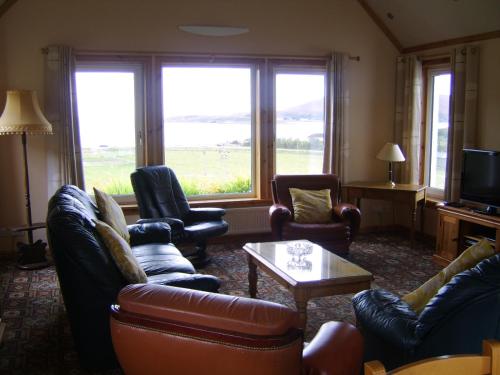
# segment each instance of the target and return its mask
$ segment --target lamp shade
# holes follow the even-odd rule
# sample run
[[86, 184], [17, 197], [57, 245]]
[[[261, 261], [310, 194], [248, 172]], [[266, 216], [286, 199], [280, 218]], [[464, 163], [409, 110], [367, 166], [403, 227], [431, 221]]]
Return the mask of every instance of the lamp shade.
[[5, 108], [0, 118], [0, 135], [11, 134], [52, 134], [52, 126], [45, 117], [40, 109], [35, 91], [25, 90], [13, 90], [7, 92], [7, 96]]
[[383, 147], [377, 155], [377, 158], [381, 160], [393, 162], [401, 162], [405, 161], [405, 158], [400, 148], [397, 144], [387, 142]]

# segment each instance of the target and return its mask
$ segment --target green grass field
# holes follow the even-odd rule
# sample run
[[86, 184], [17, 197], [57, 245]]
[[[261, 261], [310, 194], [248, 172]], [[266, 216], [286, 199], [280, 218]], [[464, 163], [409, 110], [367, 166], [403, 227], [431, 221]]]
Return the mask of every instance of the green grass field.
[[[224, 193], [243, 193], [251, 191], [251, 156], [250, 149], [246, 147], [226, 147], [222, 148], [178, 148], [165, 150], [165, 163], [174, 170], [181, 183], [183, 189], [188, 196], [199, 195], [208, 195]], [[130, 178], [130, 174], [135, 170], [135, 153], [133, 148], [106, 148], [97, 150], [93, 149], [83, 149], [83, 164], [86, 190], [91, 194], [93, 186], [112, 195], [122, 195], [133, 194]], [[321, 152], [304, 150], [291, 150], [277, 149], [277, 168], [280, 173], [306, 173], [312, 170], [320, 173], [323, 160]]]

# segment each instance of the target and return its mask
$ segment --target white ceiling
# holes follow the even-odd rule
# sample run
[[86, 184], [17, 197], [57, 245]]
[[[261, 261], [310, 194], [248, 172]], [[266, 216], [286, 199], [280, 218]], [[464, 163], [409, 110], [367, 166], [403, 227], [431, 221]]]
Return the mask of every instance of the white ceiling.
[[[365, 0], [366, 4], [370, 7], [400, 43], [404, 49], [405, 48], [457, 38], [480, 34], [500, 30], [500, 0]], [[392, 20], [387, 16], [388, 12], [395, 16]]]

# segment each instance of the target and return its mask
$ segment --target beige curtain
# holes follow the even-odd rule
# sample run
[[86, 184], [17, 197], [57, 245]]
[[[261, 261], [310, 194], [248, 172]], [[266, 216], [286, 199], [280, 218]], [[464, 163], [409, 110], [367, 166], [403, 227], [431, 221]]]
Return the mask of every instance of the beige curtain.
[[81, 154], [76, 110], [75, 75], [75, 62], [72, 48], [65, 46], [49, 46], [44, 50], [45, 56], [45, 108], [46, 116], [53, 127], [54, 137], [48, 137], [48, 155], [47, 159], [49, 175], [49, 195], [52, 195], [62, 184], [73, 184], [83, 188], [83, 173], [81, 165]]
[[323, 170], [324, 173], [333, 173], [339, 176], [341, 181], [345, 182], [349, 181], [348, 171], [346, 164], [349, 158], [350, 148], [348, 133], [348, 118], [349, 94], [346, 83], [348, 78], [348, 55], [341, 53], [333, 53], [329, 65], [327, 77], [327, 98], [325, 118], [325, 140]]
[[395, 174], [397, 178], [396, 182], [412, 184], [418, 184], [419, 180], [420, 152], [420, 134], [422, 110], [422, 64], [416, 56], [401, 56], [397, 58], [396, 83], [395, 120], [394, 134], [395, 142], [400, 145], [406, 160], [404, 163], [395, 163]]
[[451, 201], [455, 201], [459, 200], [462, 162], [462, 149], [467, 148], [474, 148], [476, 144], [477, 111], [478, 78], [479, 56], [479, 47], [475, 46], [468, 46], [463, 48], [455, 49], [452, 54], [452, 82], [450, 116], [450, 125], [448, 133], [447, 167], [446, 171], [445, 194], [445, 199]]

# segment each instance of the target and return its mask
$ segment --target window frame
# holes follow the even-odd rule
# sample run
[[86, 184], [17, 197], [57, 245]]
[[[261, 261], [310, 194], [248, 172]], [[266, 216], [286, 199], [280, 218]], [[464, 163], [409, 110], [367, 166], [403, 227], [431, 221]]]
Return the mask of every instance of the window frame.
[[[276, 78], [278, 74], [300, 74], [305, 75], [309, 74], [313, 75], [315, 74], [323, 76], [324, 80], [323, 112], [323, 142], [325, 145], [326, 139], [325, 139], [327, 104], [329, 99], [328, 96], [332, 94], [327, 90], [328, 82], [328, 69], [326, 63], [322, 61], [310, 63], [308, 64], [303, 61], [299, 61], [295, 64], [290, 61], [287, 62], [274, 64], [272, 71], [272, 93], [273, 103], [272, 107], [273, 125], [273, 175], [278, 173], [276, 164], [277, 158], [277, 125], [278, 127], [277, 118], [277, 108], [276, 104], [277, 96], [277, 85]], [[322, 157], [324, 161], [324, 149]]]
[[[424, 142], [423, 147], [423, 151], [424, 157], [422, 181], [427, 187], [427, 195], [432, 198], [440, 199], [444, 199], [444, 189], [435, 188], [430, 186], [430, 173], [432, 158], [432, 129], [433, 125], [432, 121], [434, 101], [434, 77], [445, 74], [452, 74], [450, 65], [445, 63], [435, 63], [424, 66], [425, 92], [423, 107], [425, 112], [423, 117], [423, 127], [425, 136], [423, 138]], [[450, 82], [450, 102], [451, 100], [451, 88], [452, 82]], [[450, 128], [450, 124], [448, 124], [448, 131]], [[448, 109], [451, 111], [451, 104]]]
[[[76, 113], [77, 118], [79, 117], [78, 110], [76, 79], [76, 74], [82, 72], [118, 72], [134, 73], [134, 98], [135, 110], [134, 108], [135, 122], [134, 134], [135, 140], [134, 144], [135, 150], [135, 168], [145, 165], [147, 159], [146, 155], [147, 143], [146, 137], [147, 121], [147, 83], [145, 77], [148, 70], [143, 59], [127, 58], [112, 59], [99, 56], [81, 56], [77, 55], [75, 60], [75, 84], [74, 93]], [[80, 146], [80, 153], [78, 162], [81, 172], [83, 188], [86, 189], [84, 172], [83, 167], [83, 151], [81, 150], [80, 129], [80, 123], [78, 126], [78, 135]], [[129, 203], [135, 200], [134, 194], [125, 194], [123, 195], [113, 195], [114, 199], [121, 204]]]

